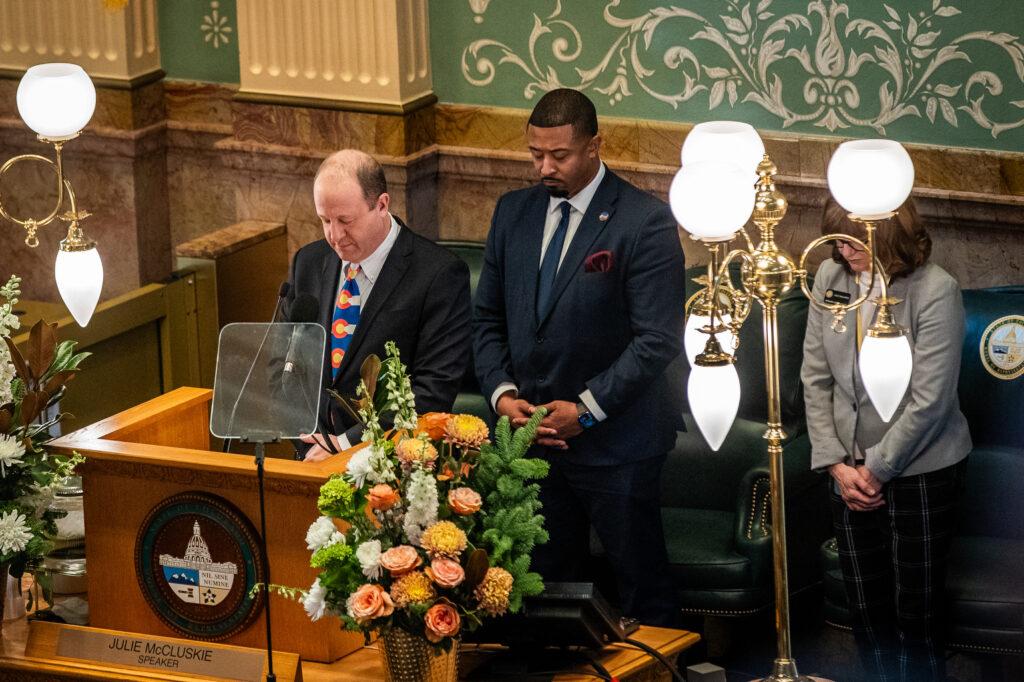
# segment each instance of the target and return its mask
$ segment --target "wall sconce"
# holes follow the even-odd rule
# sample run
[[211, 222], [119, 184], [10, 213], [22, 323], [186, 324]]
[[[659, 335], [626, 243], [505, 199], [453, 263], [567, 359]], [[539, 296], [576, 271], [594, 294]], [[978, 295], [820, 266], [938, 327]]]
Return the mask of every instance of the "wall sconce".
[[102, 264], [94, 242], [86, 237], [79, 223], [91, 214], [78, 208], [72, 184], [63, 172], [62, 151], [65, 143], [77, 137], [93, 115], [96, 101], [95, 87], [86, 72], [76, 64], [50, 63], [30, 67], [21, 79], [16, 96], [19, 113], [26, 125], [36, 133], [40, 141], [54, 147], [54, 159], [34, 154], [22, 154], [7, 160], [0, 168], [0, 178], [20, 161], [36, 161], [48, 164], [55, 170], [57, 185], [57, 201], [50, 213], [42, 219], [22, 219], [8, 214], [0, 195], [0, 215], [22, 226], [26, 230], [25, 242], [31, 249], [39, 245], [37, 230], [58, 218], [68, 224], [66, 237], [60, 243], [55, 264], [55, 280], [64, 303], [80, 326], [85, 327], [91, 318], [99, 298], [103, 280]]
[[[910, 158], [900, 144], [887, 140], [866, 140], [843, 143], [832, 158], [828, 171], [829, 188], [837, 200], [866, 231], [866, 243], [846, 234], [828, 234], [814, 240], [802, 252], [799, 263], [775, 243], [775, 229], [787, 212], [788, 201], [774, 186], [775, 167], [755, 130], [746, 123], [721, 121], [699, 124], [688, 134], [681, 152], [682, 163], [669, 192], [671, 208], [680, 225], [709, 249], [710, 262], [702, 290], [690, 299], [686, 346], [690, 356], [694, 346], [704, 349], [693, 356], [688, 392], [692, 415], [712, 451], [719, 449], [737, 413], [741, 389], [734, 365], [740, 330], [755, 300], [762, 305], [768, 409], [766, 438], [770, 470], [777, 654], [771, 675], [763, 679], [773, 682], [802, 681], [791, 653], [782, 456], [785, 436], [781, 422], [777, 306], [783, 295], [798, 284], [813, 305], [831, 312], [833, 332], [844, 333], [846, 313], [868, 303], [868, 293], [846, 304], [815, 301], [807, 285], [806, 259], [811, 250], [840, 238], [860, 245], [870, 258], [872, 279], [868, 292], [878, 276], [882, 295], [872, 301], [876, 307], [876, 318], [867, 332], [860, 354], [860, 371], [867, 393], [882, 419], [890, 420], [908, 387], [913, 358], [905, 332], [895, 323], [890, 309], [900, 301], [888, 296], [886, 273], [874, 253], [874, 233], [878, 222], [890, 218], [911, 192], [914, 174]], [[720, 248], [740, 236], [747, 247], [731, 249], [720, 259]], [[744, 226], [751, 216], [760, 233], [756, 247]], [[740, 286], [733, 286], [729, 265], [739, 261]], [[727, 339], [725, 350], [719, 338]]]

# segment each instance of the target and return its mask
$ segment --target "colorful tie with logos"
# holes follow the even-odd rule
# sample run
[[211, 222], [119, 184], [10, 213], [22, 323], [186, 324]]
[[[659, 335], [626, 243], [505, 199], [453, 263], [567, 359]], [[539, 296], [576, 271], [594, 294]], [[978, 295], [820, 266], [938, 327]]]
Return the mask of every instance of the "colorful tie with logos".
[[341, 364], [358, 324], [361, 306], [359, 286], [355, 278], [359, 270], [359, 265], [349, 266], [346, 270], [344, 283], [340, 290], [334, 311], [331, 329], [331, 355], [332, 379], [336, 378]]

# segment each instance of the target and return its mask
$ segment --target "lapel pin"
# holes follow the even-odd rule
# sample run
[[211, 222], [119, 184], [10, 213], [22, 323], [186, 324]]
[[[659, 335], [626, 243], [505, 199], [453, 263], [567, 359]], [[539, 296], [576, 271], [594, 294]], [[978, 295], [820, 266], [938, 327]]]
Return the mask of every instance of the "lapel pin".
[[604, 211], [599, 214], [598, 219], [599, 221], [604, 222], [608, 220], [610, 216], [609, 212], [605, 211]]

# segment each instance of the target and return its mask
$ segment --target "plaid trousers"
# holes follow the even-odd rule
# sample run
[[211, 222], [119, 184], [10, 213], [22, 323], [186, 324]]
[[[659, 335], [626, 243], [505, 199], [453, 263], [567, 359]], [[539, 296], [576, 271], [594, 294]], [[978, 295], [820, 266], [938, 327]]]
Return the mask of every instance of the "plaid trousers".
[[945, 660], [942, 636], [944, 599], [943, 593], [950, 543], [956, 521], [957, 500], [962, 487], [966, 465], [964, 461], [933, 472], [891, 480], [883, 488], [886, 505], [868, 512], [850, 510], [831, 485], [831, 504], [839, 554], [859, 656], [870, 680], [908, 682], [945, 680]]

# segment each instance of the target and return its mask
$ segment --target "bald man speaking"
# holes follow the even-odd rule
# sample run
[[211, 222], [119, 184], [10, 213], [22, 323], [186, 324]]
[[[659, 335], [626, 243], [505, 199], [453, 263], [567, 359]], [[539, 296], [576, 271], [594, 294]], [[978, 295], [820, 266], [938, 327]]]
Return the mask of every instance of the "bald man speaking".
[[[356, 150], [343, 150], [330, 155], [320, 166], [314, 181], [314, 203], [325, 237], [299, 249], [290, 268], [290, 287], [285, 311], [300, 294], [313, 295], [319, 302], [319, 321], [328, 332], [324, 359], [319, 433], [307, 436], [299, 453], [307, 461], [319, 461], [329, 456], [331, 449], [342, 450], [360, 441], [361, 427], [325, 393], [332, 388], [343, 396], [355, 396], [363, 360], [371, 353], [383, 358], [385, 342], [395, 341], [409, 372], [418, 411], [450, 411], [470, 358], [470, 295], [468, 266], [452, 253], [417, 234], [389, 211], [390, 201], [383, 169], [371, 156]], [[334, 444], [325, 443], [323, 434], [329, 434]]]

